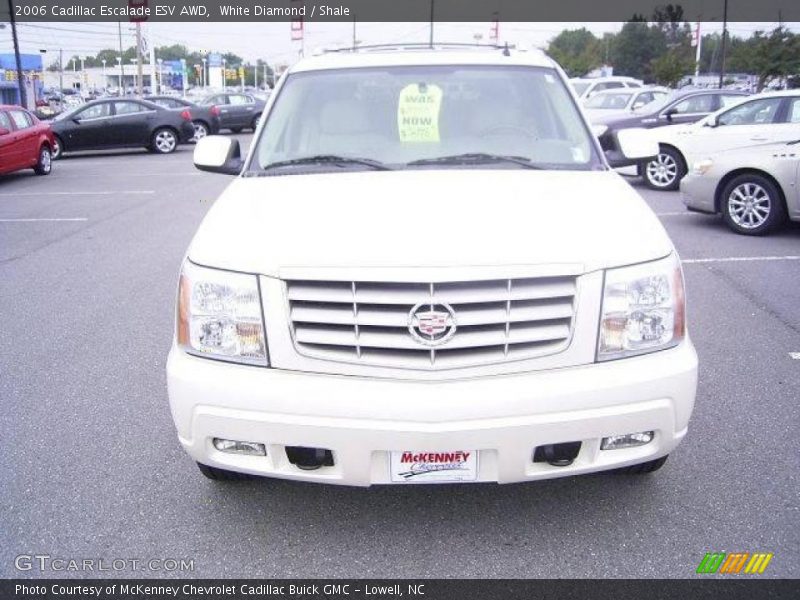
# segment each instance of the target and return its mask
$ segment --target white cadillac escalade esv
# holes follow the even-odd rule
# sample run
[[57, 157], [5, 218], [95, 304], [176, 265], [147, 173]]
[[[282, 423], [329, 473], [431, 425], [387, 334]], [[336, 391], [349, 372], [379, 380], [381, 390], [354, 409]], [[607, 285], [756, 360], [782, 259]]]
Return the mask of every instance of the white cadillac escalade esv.
[[[255, 475], [346, 485], [528, 481], [613, 469], [634, 472], [656, 471], [685, 435], [696, 394], [697, 356], [687, 334], [682, 269], [677, 253], [660, 223], [642, 199], [606, 162], [561, 69], [544, 54], [495, 49], [408, 49], [327, 53], [298, 62], [281, 78], [244, 160], [236, 139], [213, 136], [199, 141], [194, 160], [199, 169], [238, 175], [208, 213], [190, 245], [180, 275], [175, 339], [167, 364], [170, 405], [180, 441], [208, 478], [229, 479]], [[657, 154], [655, 142], [630, 129], [619, 134], [619, 147], [633, 159]]]

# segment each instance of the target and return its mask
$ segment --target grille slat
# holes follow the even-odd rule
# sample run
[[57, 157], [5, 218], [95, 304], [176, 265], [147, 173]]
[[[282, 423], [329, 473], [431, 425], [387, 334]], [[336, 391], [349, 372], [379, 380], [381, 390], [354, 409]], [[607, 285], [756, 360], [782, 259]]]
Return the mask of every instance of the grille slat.
[[[338, 281], [286, 281], [289, 312], [295, 346], [301, 354], [323, 359], [389, 367], [420, 369], [450, 368], [540, 357], [563, 351], [570, 343], [575, 314], [576, 276], [453, 282], [417, 283]], [[417, 304], [451, 307], [457, 332], [440, 344], [426, 345], [409, 333], [410, 313]]]

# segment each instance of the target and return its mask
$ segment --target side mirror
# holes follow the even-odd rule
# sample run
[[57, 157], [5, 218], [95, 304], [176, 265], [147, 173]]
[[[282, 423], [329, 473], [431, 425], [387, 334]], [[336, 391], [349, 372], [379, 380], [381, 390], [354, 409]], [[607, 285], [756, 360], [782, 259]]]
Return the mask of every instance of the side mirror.
[[76, 117], [73, 117], [71, 120], [76, 124], [81, 124], [81, 119]]
[[652, 130], [641, 128], [631, 128], [618, 131], [616, 135], [617, 139], [617, 145], [624, 158], [632, 160], [642, 160], [651, 158], [657, 156], [659, 152], [659, 146], [655, 136]]
[[715, 115], [717, 116], [710, 116], [704, 121], [703, 125], [709, 127], [715, 128], [715, 127], [719, 126], [719, 115]]
[[673, 107], [672, 107], [663, 113], [663, 115], [668, 121], [672, 121], [673, 114], [674, 115], [678, 113], [677, 108]]
[[214, 135], [200, 139], [195, 146], [193, 157], [195, 167], [203, 171], [233, 175], [239, 175], [244, 164], [241, 154], [240, 144], [238, 140], [222, 136]]
[[0, 136], [4, 136], [9, 134], [11, 133], [9, 129], [1, 127], [0, 128]]

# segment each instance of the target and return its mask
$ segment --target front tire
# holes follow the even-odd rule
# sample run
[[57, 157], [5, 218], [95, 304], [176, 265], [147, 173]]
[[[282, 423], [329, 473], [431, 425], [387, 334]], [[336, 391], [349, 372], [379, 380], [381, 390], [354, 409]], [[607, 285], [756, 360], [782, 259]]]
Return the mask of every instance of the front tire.
[[726, 225], [737, 234], [756, 236], [764, 235], [774, 230], [784, 224], [786, 220], [786, 211], [780, 191], [772, 182], [763, 176], [753, 173], [738, 176], [731, 180], [725, 187], [720, 197], [720, 208]]
[[178, 136], [172, 129], [166, 128], [160, 128], [154, 132], [151, 141], [151, 150], [156, 153], [167, 154], [174, 152], [176, 150], [178, 143]]
[[209, 135], [209, 127], [204, 122], [200, 121], [194, 121], [193, 124], [195, 133], [193, 139], [194, 141], [198, 141], [203, 138]]
[[645, 184], [651, 189], [662, 191], [673, 191], [678, 189], [680, 181], [687, 172], [684, 159], [678, 151], [670, 147], [662, 146], [659, 150], [659, 154], [652, 160], [645, 162], [641, 169]]
[[230, 128], [230, 130], [232, 133], [237, 134], [241, 133], [243, 129], [242, 127], [234, 127]]
[[626, 475], [631, 474], [635, 475], [652, 473], [660, 469], [667, 461], [669, 455], [667, 455], [655, 460], [616, 469], [613, 472], [617, 474], [622, 474]]
[[261, 118], [261, 113], [257, 113], [254, 117], [251, 123], [251, 127], [253, 131], [254, 132], [255, 132], [257, 128]]
[[39, 152], [39, 156], [37, 164], [34, 167], [34, 172], [38, 175], [49, 175], [52, 170], [52, 154], [50, 148], [43, 145]]
[[63, 142], [58, 136], [54, 136], [54, 145], [51, 154], [51, 160], [57, 160], [62, 158], [64, 150]]
[[216, 481], [244, 481], [253, 479], [253, 476], [247, 474], [230, 471], [214, 467], [211, 467], [198, 462], [197, 465], [202, 474], [209, 479]]

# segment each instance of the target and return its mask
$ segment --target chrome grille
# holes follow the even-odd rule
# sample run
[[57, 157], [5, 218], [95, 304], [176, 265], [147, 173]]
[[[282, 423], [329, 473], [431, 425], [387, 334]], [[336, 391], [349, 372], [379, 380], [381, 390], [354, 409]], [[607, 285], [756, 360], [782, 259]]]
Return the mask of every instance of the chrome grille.
[[[299, 354], [322, 359], [391, 367], [417, 369], [442, 369], [535, 358], [560, 352], [568, 346], [571, 338], [576, 306], [576, 276], [426, 283], [286, 280], [290, 320], [295, 345]], [[453, 336], [441, 345], [429, 347], [414, 339], [409, 331], [409, 312], [420, 303], [451, 306], [458, 329]]]

